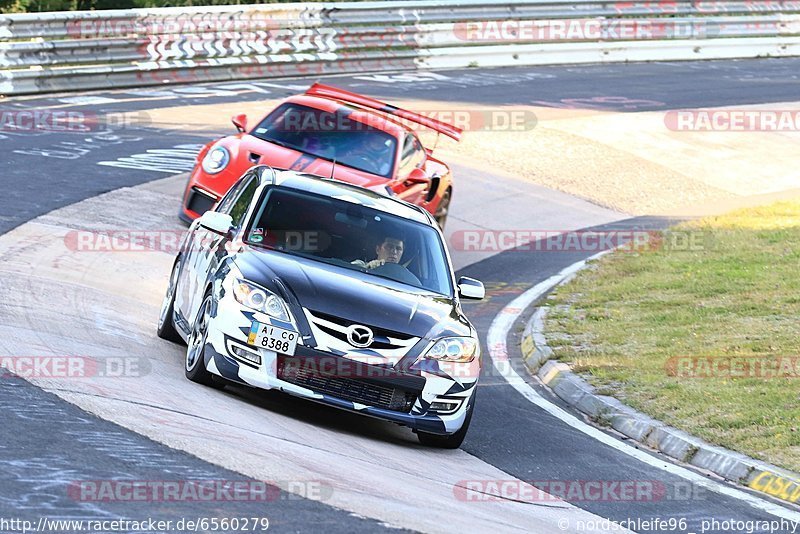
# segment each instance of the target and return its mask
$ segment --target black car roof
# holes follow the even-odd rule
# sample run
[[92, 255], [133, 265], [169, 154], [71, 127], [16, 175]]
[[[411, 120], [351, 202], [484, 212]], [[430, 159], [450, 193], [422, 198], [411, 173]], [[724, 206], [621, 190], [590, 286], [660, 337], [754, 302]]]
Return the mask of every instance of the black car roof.
[[423, 208], [378, 192], [336, 180], [299, 172], [275, 169], [277, 185], [305, 191], [334, 198], [338, 198], [366, 206], [411, 220], [429, 225], [433, 225], [433, 220]]

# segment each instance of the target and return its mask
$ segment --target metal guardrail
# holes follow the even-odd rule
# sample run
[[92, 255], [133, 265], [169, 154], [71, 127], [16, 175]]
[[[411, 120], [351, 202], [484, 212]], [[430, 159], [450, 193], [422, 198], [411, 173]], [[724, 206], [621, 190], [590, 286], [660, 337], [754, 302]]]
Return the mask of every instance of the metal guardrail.
[[219, 80], [354, 72], [616, 61], [671, 60], [800, 55], [800, 0], [698, 1], [504, 0], [501, 4], [484, 0], [452, 1], [410, 1], [163, 8], [12, 15], [0, 17], [0, 94], [8, 95]]

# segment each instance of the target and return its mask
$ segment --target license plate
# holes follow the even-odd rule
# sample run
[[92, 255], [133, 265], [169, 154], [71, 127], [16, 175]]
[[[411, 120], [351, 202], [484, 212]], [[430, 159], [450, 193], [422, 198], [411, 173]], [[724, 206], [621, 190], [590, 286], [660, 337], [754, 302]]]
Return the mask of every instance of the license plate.
[[248, 343], [254, 346], [288, 355], [294, 355], [299, 335], [297, 332], [280, 328], [270, 325], [258, 322], [252, 322], [251, 329], [248, 338]]

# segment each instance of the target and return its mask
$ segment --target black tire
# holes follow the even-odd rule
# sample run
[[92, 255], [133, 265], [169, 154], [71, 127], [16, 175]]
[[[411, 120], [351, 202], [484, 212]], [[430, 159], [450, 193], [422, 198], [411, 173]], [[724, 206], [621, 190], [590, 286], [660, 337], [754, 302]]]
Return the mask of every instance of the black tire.
[[474, 409], [475, 401], [474, 396], [469, 407], [468, 406], [466, 417], [462, 426], [457, 432], [447, 435], [434, 434], [421, 431], [417, 431], [417, 436], [420, 443], [426, 446], [447, 449], [456, 449], [461, 446], [469, 428]]
[[207, 339], [207, 331], [209, 316], [209, 311], [212, 301], [212, 297], [210, 293], [206, 293], [192, 327], [192, 331], [188, 339], [184, 368], [186, 377], [191, 381], [197, 383], [217, 389], [221, 389], [224, 385], [223, 381], [215, 380], [213, 375], [207, 369], [205, 365], [205, 346]]
[[182, 338], [175, 328], [173, 320], [174, 311], [175, 291], [178, 275], [180, 268], [180, 258], [175, 263], [172, 270], [168, 286], [161, 308], [157, 330], [158, 337], [176, 343], [184, 343]]
[[447, 189], [444, 194], [437, 208], [434, 216], [441, 230], [445, 230], [444, 229], [449, 211], [449, 207], [451, 202], [451, 189]]

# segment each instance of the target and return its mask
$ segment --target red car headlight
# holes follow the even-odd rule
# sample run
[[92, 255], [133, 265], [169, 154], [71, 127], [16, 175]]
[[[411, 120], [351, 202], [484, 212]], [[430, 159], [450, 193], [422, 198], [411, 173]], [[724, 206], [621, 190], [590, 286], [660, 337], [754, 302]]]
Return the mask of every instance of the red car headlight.
[[204, 171], [209, 174], [216, 174], [224, 170], [231, 160], [230, 153], [224, 146], [217, 146], [208, 151], [208, 152], [202, 160], [201, 164]]

